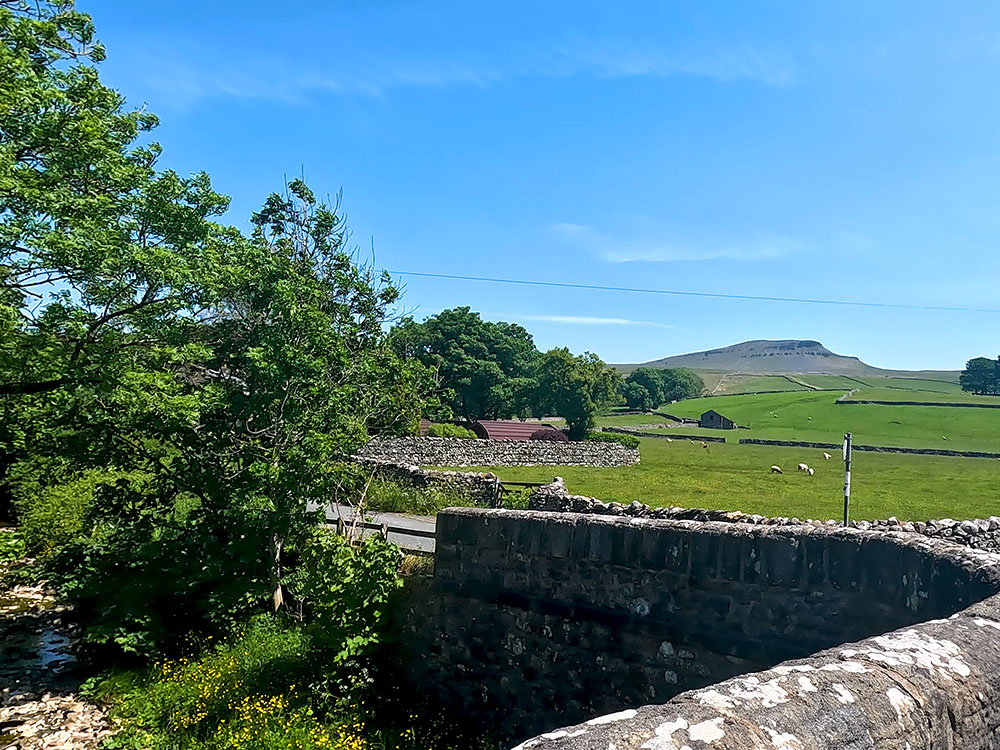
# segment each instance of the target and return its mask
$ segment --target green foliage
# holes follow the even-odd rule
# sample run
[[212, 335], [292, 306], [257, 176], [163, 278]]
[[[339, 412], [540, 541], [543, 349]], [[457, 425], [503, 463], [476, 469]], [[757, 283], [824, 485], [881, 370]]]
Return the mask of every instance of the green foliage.
[[301, 545], [299, 564], [289, 586], [296, 599], [304, 604], [307, 618], [313, 625], [312, 632], [330, 651], [334, 666], [364, 656], [379, 639], [381, 622], [391, 593], [402, 584], [397, 572], [402, 561], [400, 549], [376, 535], [369, 537], [358, 547], [352, 547], [340, 536], [324, 529], [315, 529]]
[[1000, 358], [993, 360], [987, 358], [979, 357], [968, 361], [960, 376], [960, 383], [962, 390], [982, 395], [1000, 395]]
[[115, 705], [112, 715], [120, 731], [105, 745], [111, 750], [130, 748], [152, 750], [237, 748], [249, 750], [261, 747], [283, 749], [350, 747], [344, 740], [353, 737], [358, 748], [363, 746], [353, 727], [344, 722], [339, 733], [335, 722], [321, 722], [300, 685], [314, 678], [319, 667], [311, 638], [305, 631], [268, 617], [253, 621], [247, 628], [236, 632], [231, 640], [205, 650], [197, 658], [158, 662], [147, 673], [116, 675], [91, 683], [85, 692], [94, 698], [112, 699]]
[[640, 367], [633, 371], [626, 380], [622, 392], [627, 404], [632, 408], [647, 411], [653, 410], [663, 403], [698, 397], [704, 389], [704, 383], [699, 376], [692, 371], [684, 368], [671, 368], [659, 369]]
[[5, 565], [19, 560], [25, 556], [26, 552], [26, 547], [24, 539], [20, 532], [11, 528], [0, 528], [0, 565]]
[[47, 485], [32, 473], [30, 486], [22, 473], [18, 478], [15, 504], [19, 511], [20, 525], [29, 554], [45, 559], [53, 556], [71, 544], [84, 530], [92, 504], [95, 490], [105, 484], [114, 484], [120, 479], [128, 479], [137, 483], [145, 482], [146, 477], [138, 472], [130, 474], [98, 469], [89, 469], [65, 482]]
[[251, 236], [213, 222], [229, 205], [203, 174], [186, 178], [156, 168], [159, 146], [137, 145], [137, 138], [156, 124], [155, 117], [127, 109], [121, 95], [102, 85], [92, 63], [103, 56], [88, 17], [73, 12], [71, 3], [0, 3], [0, 63], [7, 74], [0, 85], [0, 299], [0, 485], [7, 498], [16, 495], [30, 544], [59, 572], [91, 639], [141, 651], [164, 646], [188, 629], [211, 632], [267, 602], [282, 608], [287, 563], [284, 546], [306, 535], [317, 519], [304, 511], [307, 503], [357, 495], [361, 478], [348, 461], [372, 433], [413, 434], [433, 374], [418, 361], [402, 361], [388, 344], [384, 325], [399, 294], [388, 278], [356, 260], [338, 206], [325, 205], [298, 179], [253, 214]]
[[435, 393], [450, 410], [470, 420], [510, 418], [527, 412], [530, 400], [532, 366], [539, 355], [531, 336], [522, 326], [510, 323], [484, 321], [467, 306], [444, 311], [419, 323], [407, 318], [391, 332], [391, 342], [397, 354], [403, 359], [419, 361], [433, 370], [437, 387]]
[[656, 408], [660, 403], [655, 395], [644, 385], [640, 383], [626, 381], [622, 389], [622, 394], [628, 407], [632, 409], [643, 411], [650, 411]]
[[462, 426], [450, 423], [442, 423], [440, 424], [433, 424], [428, 427], [427, 436], [433, 437], [471, 439], [477, 439], [477, 435], [470, 429]]
[[622, 379], [614, 370], [609, 369], [599, 357], [591, 353], [575, 356], [566, 348], [548, 350], [537, 362], [535, 400], [537, 412], [560, 415], [567, 421], [569, 438], [581, 439], [594, 427], [596, 415], [616, 402]]
[[365, 498], [365, 507], [375, 510], [423, 515], [432, 515], [445, 508], [471, 505], [468, 497], [452, 489], [441, 486], [430, 486], [421, 488], [405, 487], [396, 482], [376, 477], [369, 484]]
[[636, 436], [618, 433], [602, 432], [590, 432], [584, 440], [592, 442], [600, 442], [617, 443], [629, 448], [638, 448], [640, 444], [639, 440]]

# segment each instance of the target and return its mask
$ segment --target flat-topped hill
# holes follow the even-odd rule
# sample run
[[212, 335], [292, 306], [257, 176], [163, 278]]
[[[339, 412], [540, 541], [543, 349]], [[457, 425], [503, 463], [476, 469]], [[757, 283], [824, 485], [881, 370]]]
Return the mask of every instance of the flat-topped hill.
[[[683, 367], [692, 369], [719, 372], [761, 374], [791, 374], [804, 373], [859, 376], [875, 374], [904, 376], [908, 375], [915, 376], [917, 371], [884, 370], [867, 364], [856, 357], [835, 353], [815, 340], [753, 340], [715, 349], [666, 357], [644, 363], [640, 366], [659, 368]], [[949, 371], [933, 371], [936, 374], [947, 375], [953, 378], [956, 374]], [[621, 370], [631, 370], [640, 365], [624, 365]], [[930, 375], [931, 371], [919, 371]]]

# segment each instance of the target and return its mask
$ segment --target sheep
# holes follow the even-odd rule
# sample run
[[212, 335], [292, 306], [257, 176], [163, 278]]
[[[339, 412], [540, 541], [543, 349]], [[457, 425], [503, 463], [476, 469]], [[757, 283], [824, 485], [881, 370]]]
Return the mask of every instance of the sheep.
[[808, 471], [809, 476], [813, 476], [814, 474], [815, 473], [813, 468], [809, 468]]
[[672, 443], [672, 439], [668, 437], [666, 438], [666, 442], [671, 443]]
[[797, 471], [803, 472], [807, 472], [810, 470], [809, 469], [808, 465], [804, 463], [800, 463], [799, 465], [798, 463]]
[[831, 458], [831, 454], [825, 452], [822, 454], [825, 460], [829, 460]]
[[689, 443], [693, 445], [695, 445], [696, 444], [694, 440], [689, 440]]
[[702, 441], [700, 443], [703, 448], [707, 448], [708, 446], [708, 444], [706, 442]]
[[778, 466], [773, 464], [770, 468], [770, 473], [775, 474], [783, 474], [782, 469]]

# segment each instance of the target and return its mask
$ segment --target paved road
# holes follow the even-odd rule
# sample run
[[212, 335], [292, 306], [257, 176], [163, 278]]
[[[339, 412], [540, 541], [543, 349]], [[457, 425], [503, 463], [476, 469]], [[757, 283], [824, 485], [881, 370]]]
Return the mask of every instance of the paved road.
[[357, 521], [364, 537], [379, 532], [384, 525], [388, 527], [387, 540], [406, 550], [432, 554], [435, 550], [435, 521], [434, 517], [372, 511], [366, 512], [362, 518], [356, 518], [355, 510], [347, 506], [327, 506], [326, 517], [329, 525], [336, 526], [339, 517], [349, 526]]

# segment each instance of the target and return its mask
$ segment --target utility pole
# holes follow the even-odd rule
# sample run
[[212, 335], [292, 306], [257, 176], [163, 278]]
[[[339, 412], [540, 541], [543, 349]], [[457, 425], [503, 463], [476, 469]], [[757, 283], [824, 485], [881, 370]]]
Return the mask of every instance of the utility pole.
[[843, 525], [846, 527], [849, 523], [849, 515], [851, 484], [852, 437], [851, 432], [845, 435], [843, 446], [843, 454], [845, 466], [844, 500], [843, 515]]

